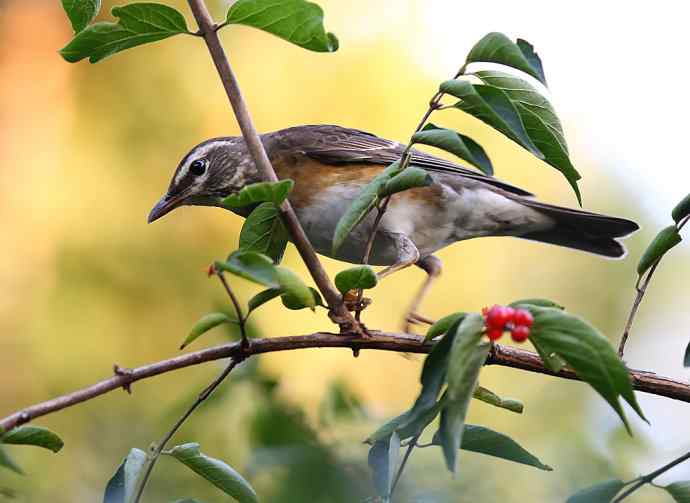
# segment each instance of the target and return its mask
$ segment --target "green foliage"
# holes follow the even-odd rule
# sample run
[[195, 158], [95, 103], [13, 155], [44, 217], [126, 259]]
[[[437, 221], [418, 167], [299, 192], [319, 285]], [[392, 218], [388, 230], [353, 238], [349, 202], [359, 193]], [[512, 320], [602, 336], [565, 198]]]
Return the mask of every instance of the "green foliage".
[[306, 49], [319, 52], [332, 52], [338, 49], [338, 39], [331, 33], [326, 33], [323, 24], [323, 10], [316, 4], [302, 0], [238, 0], [229, 9], [226, 19], [227, 24], [239, 24], [254, 27], [277, 36], [287, 41]]
[[[542, 470], [549, 471], [553, 470], [551, 467], [543, 463], [535, 456], [525, 449], [519, 444], [506, 435], [481, 426], [466, 424], [462, 436], [461, 450], [469, 451], [479, 453], [522, 464], [535, 467]], [[440, 445], [439, 435], [435, 435], [432, 441], [433, 445]]]
[[570, 497], [568, 499], [566, 503], [609, 503], [625, 485], [621, 480], [616, 479], [603, 482], [579, 491]]
[[0, 436], [0, 443], [6, 444], [25, 445], [31, 445], [45, 448], [55, 453], [59, 452], [64, 445], [64, 443], [58, 435], [44, 427], [29, 425], [24, 425], [13, 429]]
[[74, 32], [77, 33], [83, 30], [93, 20], [100, 10], [101, 4], [101, 0], [62, 0], [62, 5], [71, 23]]
[[428, 330], [425, 336], [425, 341], [429, 341], [447, 332], [453, 325], [463, 320], [467, 313], [463, 312], [458, 312], [443, 317], [436, 321]]
[[387, 197], [399, 192], [405, 191], [413, 188], [430, 186], [434, 181], [424, 169], [414, 166], [410, 166], [396, 175], [385, 183], [379, 192], [379, 198]]
[[[307, 307], [313, 310], [317, 304], [317, 300], [321, 299], [316, 297], [313, 290], [306, 286], [302, 281], [299, 276], [288, 269], [279, 266], [275, 268], [276, 274], [280, 287], [283, 292], [282, 297], [284, 305], [291, 309], [301, 309]], [[318, 296], [318, 292], [315, 294]]]
[[375, 287], [378, 283], [378, 279], [375, 273], [371, 267], [367, 265], [362, 265], [349, 268], [338, 273], [335, 278], [335, 283], [336, 287], [343, 295], [351, 290], [360, 289], [370, 289]]
[[95, 63], [111, 55], [129, 48], [167, 38], [182, 33], [189, 33], [183, 15], [173, 8], [165, 5], [153, 3], [134, 3], [128, 5], [112, 8], [112, 14], [119, 19], [118, 23], [106, 22], [94, 23], [81, 31], [59, 52], [66, 61], [74, 63], [88, 57], [91, 63]]
[[279, 207], [286, 198], [294, 186], [294, 182], [290, 179], [287, 179], [276, 182], [261, 182], [250, 184], [242, 188], [238, 193], [232, 194], [225, 198], [221, 203], [226, 207], [232, 209], [238, 208], [264, 202], [269, 202]]
[[441, 412], [438, 435], [448, 469], [452, 472], [456, 471], [457, 453], [460, 447], [464, 430], [465, 419], [481, 368], [486, 360], [490, 347], [488, 343], [480, 344], [483, 327], [483, 319], [481, 315], [475, 314], [468, 314], [459, 325], [450, 352], [447, 379], [448, 386], [446, 403]]
[[424, 144], [438, 148], [453, 154], [475, 166], [487, 175], [493, 175], [493, 166], [489, 158], [483, 148], [477, 143], [469, 137], [452, 130], [439, 127], [429, 122], [423, 129], [412, 136], [412, 143]]
[[397, 433], [393, 432], [390, 436], [385, 439], [375, 442], [369, 450], [368, 459], [368, 463], [373, 473], [374, 484], [379, 495], [385, 498], [389, 497], [392, 489], [398, 464], [399, 458], [401, 441]]
[[273, 288], [279, 288], [280, 286], [276, 271], [276, 267], [270, 258], [258, 252], [238, 250], [230, 254], [226, 262], [222, 262], [218, 261], [213, 264], [216, 270], [229, 272], [233, 274], [261, 285]]
[[116, 472], [106, 486], [103, 503], [131, 503], [134, 499], [139, 479], [142, 475], [147, 462], [147, 456], [145, 452], [139, 449], [133, 448], [128, 455], [123, 461]]
[[495, 87], [479, 84], [472, 84], [464, 80], [448, 80], [440, 85], [440, 91], [460, 99], [461, 101], [455, 104], [455, 107], [473, 116], [502, 133], [529, 151], [540, 159], [545, 158], [529, 137], [518, 111], [513, 103], [503, 91]]
[[685, 481], [680, 481], [672, 483], [668, 485], [664, 486], [664, 488], [673, 498], [675, 502], [680, 503], [690, 503], [690, 479]]
[[682, 239], [675, 225], [670, 225], [660, 231], [646, 249], [638, 264], [637, 269], [638, 275], [641, 276], [668, 252], [672, 248], [681, 242]]
[[539, 57], [533, 50], [533, 46], [524, 40], [518, 38], [517, 43], [512, 42], [506, 35], [496, 32], [492, 32], [483, 37], [471, 50], [466, 59], [466, 64], [477, 62], [488, 62], [500, 64], [512, 67], [527, 73], [546, 85], [546, 81], [541, 61]]
[[543, 308], [527, 305], [521, 306], [530, 310], [534, 317], [530, 340], [554, 353], [574, 369], [579, 378], [591, 385], [611, 406], [619, 416], [629, 431], [630, 429], [619, 401], [620, 396], [634, 409], [641, 418], [646, 420], [636, 400], [628, 371], [606, 338], [582, 319], [555, 308]]
[[224, 313], [220, 312], [215, 312], [202, 316], [193, 326], [188, 335], [181, 345], [179, 349], [183, 349], [203, 334], [215, 327], [227, 323], [237, 323], [237, 320], [234, 320]]
[[524, 80], [502, 72], [492, 71], [480, 71], [475, 73], [484, 83], [504, 92], [515, 107], [529, 137], [543, 155], [544, 161], [559, 170], [565, 177], [573, 189], [581, 205], [581, 196], [577, 183], [581, 177], [570, 161], [569, 154], [563, 131], [562, 126], [550, 102], [530, 84]]
[[494, 406], [508, 410], [517, 413], [522, 413], [524, 409], [524, 405], [521, 401], [513, 399], [505, 399], [499, 396], [490, 390], [481, 386], [477, 386], [473, 394], [473, 398]]
[[690, 214], [690, 194], [688, 194], [676, 205], [672, 211], [672, 217], [674, 221], [678, 224], [685, 218]]
[[279, 209], [271, 202], [264, 202], [254, 209], [246, 219], [242, 227], [239, 238], [239, 248], [242, 250], [259, 252], [271, 257], [276, 264], [280, 263], [286, 248], [289, 235], [282, 222]]
[[278, 288], [269, 288], [271, 289], [264, 290], [255, 295], [249, 300], [248, 305], [248, 314], [252, 312], [259, 307], [282, 294], [282, 289]]
[[340, 219], [335, 229], [332, 247], [332, 252], [334, 256], [338, 250], [352, 231], [366, 216], [375, 206], [379, 200], [379, 192], [386, 182], [402, 171], [400, 161], [396, 161], [386, 168], [383, 172], [378, 175], [361, 190], [357, 197]]
[[226, 494], [233, 497], [240, 503], [258, 503], [258, 498], [252, 486], [237, 472], [227, 464], [217, 459], [209, 457], [199, 451], [199, 443], [188, 443], [173, 447], [168, 454], [176, 459], [223, 491]]
[[685, 367], [690, 367], [690, 342], [686, 347], [683, 363]]
[[537, 307], [556, 308], [564, 311], [565, 307], [553, 301], [548, 299], [538, 298], [527, 298], [515, 301], [509, 304], [512, 307], [516, 307], [522, 305], [531, 305]]

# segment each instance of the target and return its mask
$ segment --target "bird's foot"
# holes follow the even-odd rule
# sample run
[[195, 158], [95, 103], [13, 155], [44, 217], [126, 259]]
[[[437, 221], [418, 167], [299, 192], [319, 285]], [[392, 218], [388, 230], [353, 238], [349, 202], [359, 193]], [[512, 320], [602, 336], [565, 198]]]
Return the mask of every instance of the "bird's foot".
[[411, 325], [418, 325], [420, 324], [433, 325], [436, 321], [426, 317], [425, 317], [415, 312], [409, 312], [405, 318], [403, 326], [403, 333], [411, 333]]

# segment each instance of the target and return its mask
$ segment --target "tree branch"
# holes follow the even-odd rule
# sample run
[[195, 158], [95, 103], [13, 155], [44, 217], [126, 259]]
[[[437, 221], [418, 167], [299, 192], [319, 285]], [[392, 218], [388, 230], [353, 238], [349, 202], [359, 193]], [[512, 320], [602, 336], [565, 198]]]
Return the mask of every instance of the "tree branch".
[[[188, 0], [189, 4], [209, 51], [235, 115], [249, 152], [263, 179], [270, 182], [279, 181], [255, 127], [236, 78], [221, 44], [213, 21], [203, 0]], [[332, 312], [332, 319], [341, 325], [349, 325], [349, 329], [358, 330], [359, 326], [345, 306], [342, 297], [333, 285], [320, 262], [287, 198], [280, 207], [282, 218], [301, 257]]]
[[[94, 398], [120, 388], [129, 387], [134, 382], [179, 369], [207, 362], [231, 357], [242, 358], [258, 354], [291, 350], [328, 347], [333, 348], [348, 348], [355, 351], [366, 349], [410, 353], [428, 353], [434, 345], [430, 342], [424, 343], [421, 337], [409, 334], [379, 332], [371, 330], [368, 336], [319, 332], [308, 335], [257, 339], [252, 340], [249, 348], [244, 349], [240, 342], [213, 347], [124, 371], [90, 386], [26, 408], [0, 420], [0, 431], [5, 431], [43, 416]], [[502, 366], [574, 380], [579, 380], [573, 371], [565, 369], [556, 374], [545, 368], [537, 353], [514, 347], [494, 345], [486, 364]], [[631, 371], [632, 384], [636, 390], [690, 403], [690, 385], [651, 372]]]

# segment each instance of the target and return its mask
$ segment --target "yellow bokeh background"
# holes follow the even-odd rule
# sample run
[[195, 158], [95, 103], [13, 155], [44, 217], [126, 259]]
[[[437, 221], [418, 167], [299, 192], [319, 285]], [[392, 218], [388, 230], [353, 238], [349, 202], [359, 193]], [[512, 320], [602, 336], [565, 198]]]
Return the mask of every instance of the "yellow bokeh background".
[[[17, 0], [0, 3], [0, 226], [3, 235], [0, 259], [0, 416], [108, 376], [114, 363], [130, 367], [172, 356], [191, 325], [203, 314], [228, 304], [218, 283], [207, 279], [204, 268], [236, 247], [241, 218], [215, 208], [184, 208], [149, 226], [147, 213], [163, 192], [178, 161], [192, 145], [212, 136], [239, 134], [205, 47], [198, 38], [181, 36], [124, 52], [95, 65], [65, 63], [57, 52], [72, 36], [59, 2]], [[585, 385], [502, 368], [486, 368], [480, 382], [503, 396], [520, 398], [527, 406], [522, 417], [478, 403], [470, 411], [470, 420], [509, 434], [557, 469], [548, 473], [475, 455], [464, 455], [459, 476], [453, 479], [445, 471], [440, 454], [429, 448], [412, 456], [408, 501], [560, 501], [581, 486], [610, 477], [630, 477], [678, 454], [688, 440], [688, 409], [657, 399], [643, 399], [652, 427], [635, 422], [636, 440], [623, 437], [613, 412]], [[244, 26], [221, 32], [258, 129], [268, 131], [304, 123], [333, 123], [368, 130], [385, 137], [406, 141], [439, 81], [449, 77], [419, 69], [426, 27], [417, 21], [424, 2], [408, 2], [397, 12], [395, 31], [380, 20], [388, 11], [379, 1], [367, 17], [368, 1], [322, 1], [329, 29], [340, 35], [341, 49], [335, 54], [310, 53]], [[581, 150], [573, 154], [583, 175], [582, 188], [587, 208], [640, 220], [646, 230], [629, 239], [630, 255], [626, 261], [609, 261], [563, 249], [506, 238], [468, 241], [441, 251], [445, 271], [422, 310], [432, 318], [525, 297], [551, 297], [591, 321], [616, 343], [633, 296], [636, 260], [659, 224], [635, 203], [643, 194], [630, 194], [596, 161]], [[177, 410], [221, 368], [210, 363], [135, 384], [132, 397], [119, 391], [37, 421], [61, 434], [67, 445], [59, 455], [31, 449], [11, 449], [12, 456], [28, 471], [25, 478], [0, 470], [0, 487], [14, 487], [19, 501], [99, 501], [106, 482], [130, 447], [146, 448], [175, 420]], [[261, 370], [279, 380], [280, 399], [303, 408], [316, 429], [318, 406], [332, 381], [342, 380], [363, 400], [369, 419], [337, 430], [319, 429], [323, 441], [342, 444], [346, 455], [364, 462], [367, 448], [359, 442], [388, 417], [402, 411], [416, 397], [421, 358], [365, 351], [356, 359], [346, 350], [307, 350], [261, 356]], [[660, 269], [640, 318], [630, 352], [636, 366], [687, 378], [681, 369], [681, 339], [660, 360], [644, 361], [648, 341], [676, 332], [683, 322], [668, 315], [687, 289], [687, 254], [679, 250], [674, 263]], [[438, 113], [433, 121], [462, 130], [485, 146], [500, 177], [531, 189], [545, 200], [575, 206], [574, 196], [559, 174], [478, 122], [452, 110]], [[249, 455], [243, 414], [254, 398], [241, 389], [210, 415], [196, 418], [195, 437], [183, 428], [179, 441], [199, 439], [210, 455], [222, 457], [241, 470]], [[374, 303], [364, 314], [368, 326], [395, 331], [423, 273], [410, 268], [386, 280], [372, 292]], [[292, 335], [333, 329], [324, 313], [292, 312], [273, 302], [255, 314], [255, 329], [264, 337]], [[164, 501], [166, 480], [180, 473], [160, 464], [154, 475], [150, 501]], [[191, 477], [186, 495], [221, 502], [220, 493]], [[195, 342], [191, 350], [228, 340], [220, 329]], [[451, 499], [414, 499], [436, 487], [451, 488]], [[647, 488], [630, 502], [667, 501], [662, 493]], [[294, 249], [289, 246], [285, 264], [309, 278]], [[246, 282], [232, 281], [244, 301], [259, 290]], [[565, 122], [567, 136], [576, 139], [583, 125]], [[678, 434], [678, 442], [655, 445], [656, 436]], [[329, 274], [346, 266], [324, 258]], [[221, 17], [224, 4], [210, 1], [213, 12]], [[663, 434], [654, 429], [655, 419], [666, 421]], [[348, 21], [354, 11], [360, 16], [355, 28]], [[258, 487], [270, 486], [272, 480], [259, 477]], [[184, 2], [175, 2], [191, 22]], [[459, 62], [468, 47], [457, 47]], [[108, 19], [108, 1], [100, 17]]]

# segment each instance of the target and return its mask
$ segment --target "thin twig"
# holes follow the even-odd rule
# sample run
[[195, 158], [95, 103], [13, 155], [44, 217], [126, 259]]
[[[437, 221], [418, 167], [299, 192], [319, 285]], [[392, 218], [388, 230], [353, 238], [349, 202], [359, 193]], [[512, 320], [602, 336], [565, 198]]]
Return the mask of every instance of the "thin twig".
[[629, 488], [614, 499], [611, 503], [618, 503], [647, 483], [651, 484], [654, 479], [679, 464], [689, 459], [690, 459], [690, 452], [688, 452], [660, 468], [644, 476], [638, 478]]
[[407, 445], [407, 448], [405, 452], [404, 456], [396, 474], [395, 478], [390, 491], [389, 498], [392, 498], [393, 494], [402, 475], [404, 469], [413, 450], [416, 445], [421, 433], [419, 433], [412, 438]]
[[153, 448], [148, 457], [145, 471], [143, 475], [138, 481], [135, 494], [134, 503], [139, 503], [151, 474], [154, 467], [161, 454], [170, 440], [192, 413], [211, 395], [230, 373], [241, 360], [241, 358], [233, 358], [220, 375], [206, 388], [201, 392], [195, 401], [183, 415], [178, 420], [175, 424]]
[[[235, 75], [219, 39], [216, 26], [211, 18], [204, 0], [187, 0], [205, 41], [235, 115], [249, 152], [263, 179], [272, 182], [279, 181], [262, 143], [245, 102]], [[335, 288], [319, 260], [294, 211], [287, 198], [280, 206], [281, 216], [301, 257], [330, 309], [331, 318], [347, 331], [361, 331], [359, 325], [346, 308], [341, 295]]]
[[[38, 418], [92, 399], [135, 382], [172, 371], [220, 359], [246, 357], [257, 354], [313, 348], [345, 348], [361, 350], [380, 350], [404, 353], [426, 354], [433, 348], [433, 342], [423, 342], [423, 338], [411, 334], [391, 333], [370, 330], [367, 337], [354, 333], [344, 335], [324, 332], [319, 332], [308, 335], [253, 339], [249, 349], [244, 350], [239, 342], [217, 346], [131, 369], [126, 374], [117, 374], [87, 387], [20, 410], [0, 420], [0, 431], [5, 431]], [[565, 369], [555, 373], [545, 368], [538, 354], [523, 349], [495, 344], [485, 364], [502, 366], [574, 380], [579, 380], [573, 371]], [[690, 403], [690, 385], [654, 373], [630, 370], [633, 386], [636, 390], [685, 402]]]
[[218, 276], [232, 303], [236, 314], [240, 330], [242, 347], [246, 349], [249, 347], [249, 340], [246, 331], [246, 318], [243, 313], [243, 311], [237, 298], [225, 277], [223, 271], [216, 271], [216, 275]]

